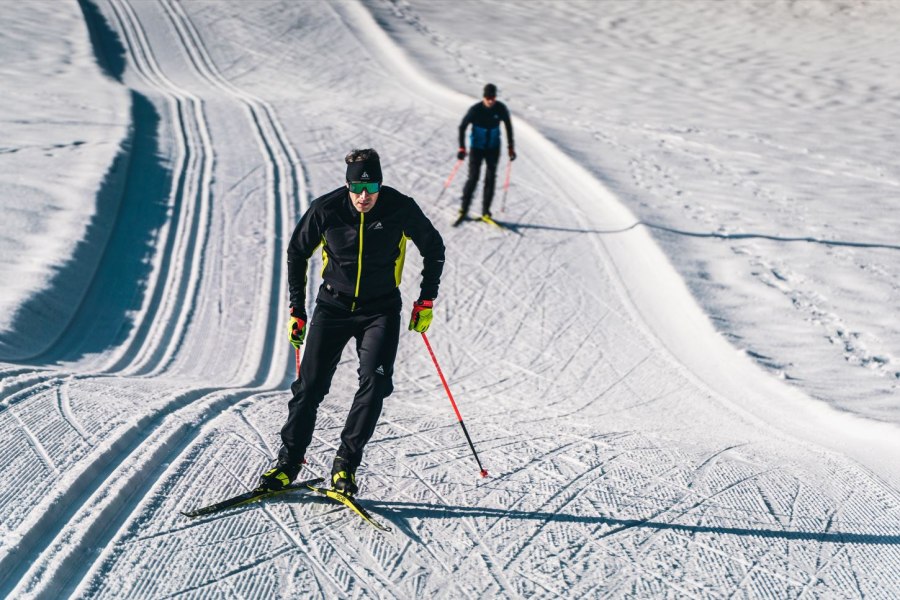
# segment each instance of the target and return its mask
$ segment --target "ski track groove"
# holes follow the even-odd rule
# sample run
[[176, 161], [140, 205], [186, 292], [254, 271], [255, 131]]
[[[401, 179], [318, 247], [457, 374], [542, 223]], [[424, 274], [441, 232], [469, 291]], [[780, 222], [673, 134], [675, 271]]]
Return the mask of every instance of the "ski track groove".
[[33, 397], [38, 396], [41, 392], [49, 390], [61, 384], [63, 380], [59, 374], [52, 374], [45, 378], [39, 378], [37, 381], [31, 382], [16, 391], [5, 397], [0, 402], [0, 414], [10, 410], [14, 406]]
[[[3, 385], [0, 388], [0, 413], [18, 401], [15, 398], [21, 395], [27, 396], [29, 391], [41, 387], [47, 387], [54, 380], [61, 378], [61, 374], [54, 371], [47, 370], [37, 373], [32, 369], [24, 369], [13, 375], [4, 376], [0, 381]], [[13, 378], [16, 380], [11, 382], [9, 378]], [[20, 375], [27, 375], [21, 378]]]
[[28, 426], [13, 410], [8, 410], [9, 413], [19, 425], [19, 427], [25, 435], [26, 439], [34, 452], [47, 468], [52, 473], [58, 477], [60, 475], [60, 471], [36, 435], [31, 430]]
[[57, 408], [62, 419], [71, 426], [88, 445], [90, 445], [90, 437], [81, 425], [72, 410], [71, 403], [68, 392], [69, 381], [63, 381], [60, 386], [56, 388]]

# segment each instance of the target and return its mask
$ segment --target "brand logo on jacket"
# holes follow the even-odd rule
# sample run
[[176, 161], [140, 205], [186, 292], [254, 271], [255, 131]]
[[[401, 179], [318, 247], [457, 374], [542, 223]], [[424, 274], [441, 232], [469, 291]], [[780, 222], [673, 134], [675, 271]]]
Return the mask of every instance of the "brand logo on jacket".
[[380, 221], [376, 221], [372, 226], [372, 229], [375, 230], [382, 230], [383, 228], [383, 226], [381, 222]]

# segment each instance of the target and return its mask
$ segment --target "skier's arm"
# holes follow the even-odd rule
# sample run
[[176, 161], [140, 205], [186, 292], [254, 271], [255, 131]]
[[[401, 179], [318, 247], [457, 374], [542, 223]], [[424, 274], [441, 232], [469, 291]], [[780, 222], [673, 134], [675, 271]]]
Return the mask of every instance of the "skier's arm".
[[305, 317], [306, 313], [305, 307], [306, 297], [307, 268], [309, 259], [322, 240], [322, 228], [321, 217], [314, 204], [304, 215], [293, 232], [287, 251], [287, 265], [290, 306], [292, 315]]
[[515, 147], [513, 133], [513, 129], [511, 121], [511, 116], [507, 107], [504, 104], [502, 119], [505, 126], [507, 137], [507, 142], [508, 148], [512, 150]]
[[440, 280], [444, 265], [445, 257], [445, 247], [440, 234], [415, 202], [411, 200], [407, 222], [404, 228], [404, 234], [412, 240], [423, 258], [423, 265], [421, 287], [419, 299], [433, 300], [437, 297]]
[[465, 148], [465, 133], [468, 126], [472, 120], [472, 114], [473, 110], [469, 109], [459, 125], [459, 131], [458, 135], [459, 139], [459, 148]]

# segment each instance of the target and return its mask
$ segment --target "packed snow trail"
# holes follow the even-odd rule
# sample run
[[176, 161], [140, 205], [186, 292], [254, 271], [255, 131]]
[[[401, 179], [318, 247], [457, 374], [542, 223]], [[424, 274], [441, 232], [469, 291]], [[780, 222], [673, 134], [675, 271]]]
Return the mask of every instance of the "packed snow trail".
[[[893, 597], [900, 589], [900, 501], [897, 490], [860, 463], [745, 408], [708, 382], [721, 383], [741, 362], [716, 356], [720, 377], [694, 371], [689, 346], [712, 344], [692, 305], [681, 306], [695, 334], [654, 328], [654, 306], [687, 293], [644, 232], [617, 233], [631, 223], [610, 193], [519, 120], [515, 236], [476, 222], [452, 228], [456, 194], [434, 205], [449, 166], [460, 109], [470, 101], [429, 82], [393, 48], [365, 11], [356, 4], [109, 2], [99, 7], [127, 51], [125, 83], [149, 98], [159, 116], [161, 149], [172, 172], [171, 213], [158, 245], [152, 274], [129, 339], [91, 355], [69, 357], [63, 368], [46, 365], [46, 380], [2, 398], [3, 536], [0, 558], [0, 595], [49, 597], [74, 594], [87, 597], [336, 597], [846, 596]], [[444, 234], [449, 256], [430, 338], [491, 478], [481, 480], [427, 353], [415, 334], [402, 335], [393, 394], [360, 471], [361, 501], [395, 532], [379, 533], [323, 500], [285, 498], [190, 522], [179, 513], [248, 489], [277, 450], [293, 356], [283, 336], [283, 238], [309, 198], [341, 184], [343, 153], [367, 145], [380, 150], [387, 183], [413, 195]], [[326, 474], [355, 384], [355, 355], [348, 349], [325, 401], [304, 474]], [[420, 265], [412, 251], [403, 287], [405, 299], [414, 297]], [[733, 376], [777, 394], [787, 394], [753, 370]], [[596, 190], [598, 206], [572, 193], [572, 189]], [[807, 410], [788, 393], [783, 410]], [[631, 251], [640, 262], [617, 262]]]
[[705, 2], [642, 0], [576, 1], [534, 0], [511, 7], [506, 0], [482, 0], [475, 19], [470, 4], [413, 0], [362, 0], [381, 26], [433, 79], [454, 90], [476, 95], [486, 81], [498, 83], [502, 100], [619, 197], [651, 233], [723, 336], [772, 374], [814, 398], [846, 412], [900, 425], [900, 321], [891, 317], [900, 305], [899, 214], [895, 209], [900, 172], [890, 123], [900, 120], [900, 81], [892, 69], [899, 53], [900, 13], [891, 2]]

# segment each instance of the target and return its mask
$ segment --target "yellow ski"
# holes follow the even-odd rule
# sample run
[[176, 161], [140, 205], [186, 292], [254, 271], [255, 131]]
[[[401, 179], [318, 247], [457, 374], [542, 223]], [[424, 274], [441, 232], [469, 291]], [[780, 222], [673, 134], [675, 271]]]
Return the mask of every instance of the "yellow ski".
[[344, 505], [355, 513], [366, 522], [375, 528], [382, 531], [391, 531], [390, 527], [386, 526], [373, 518], [355, 499], [336, 490], [317, 487], [314, 485], [306, 485], [309, 489]]

